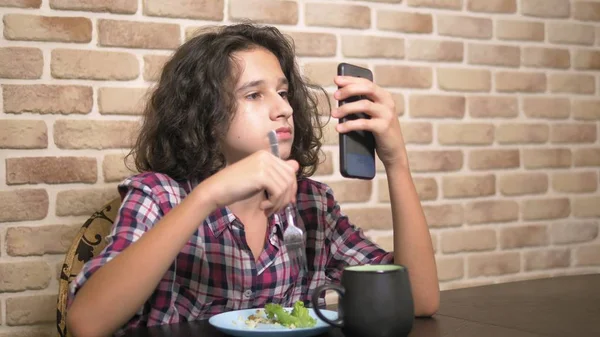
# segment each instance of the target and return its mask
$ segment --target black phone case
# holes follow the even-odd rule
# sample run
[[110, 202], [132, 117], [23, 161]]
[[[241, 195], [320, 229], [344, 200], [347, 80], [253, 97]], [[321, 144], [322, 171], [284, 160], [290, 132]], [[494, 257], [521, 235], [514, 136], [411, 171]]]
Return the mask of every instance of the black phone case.
[[[372, 133], [367, 131], [353, 131], [346, 133], [340, 133], [339, 136], [340, 173], [347, 178], [352, 178], [370, 180], [374, 178], [376, 172], [375, 165], [375, 141]], [[346, 63], [339, 63], [337, 71], [338, 75], [358, 77], [365, 78], [373, 82], [372, 72], [368, 69]], [[340, 118], [340, 122], [361, 118], [369, 118], [371, 117], [363, 113], [359, 113]], [[339, 101], [338, 106], [363, 99], [365, 98], [361, 96], [356, 96]]]

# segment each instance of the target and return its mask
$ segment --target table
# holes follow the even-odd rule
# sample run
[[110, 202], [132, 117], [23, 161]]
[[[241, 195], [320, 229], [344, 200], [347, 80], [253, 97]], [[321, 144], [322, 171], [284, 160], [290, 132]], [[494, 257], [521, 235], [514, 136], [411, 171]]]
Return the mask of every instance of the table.
[[[441, 291], [441, 304], [438, 313], [432, 318], [416, 318], [409, 337], [473, 337], [477, 336], [492, 337], [502, 336], [519, 337], [600, 336], [600, 274], [567, 276], [544, 279], [522, 281], [445, 291]], [[205, 321], [198, 321], [147, 328], [139, 328], [129, 332], [128, 337], [170, 337], [187, 336], [218, 337], [225, 336]], [[321, 337], [344, 337], [339, 329], [333, 329]], [[335, 310], [335, 305], [328, 308]]]

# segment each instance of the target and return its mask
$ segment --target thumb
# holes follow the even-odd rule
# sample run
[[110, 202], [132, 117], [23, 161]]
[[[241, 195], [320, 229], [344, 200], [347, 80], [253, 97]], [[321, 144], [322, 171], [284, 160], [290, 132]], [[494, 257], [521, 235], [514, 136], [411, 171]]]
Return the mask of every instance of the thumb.
[[295, 160], [288, 160], [287, 159], [286, 164], [296, 172], [299, 170], [299, 163]]

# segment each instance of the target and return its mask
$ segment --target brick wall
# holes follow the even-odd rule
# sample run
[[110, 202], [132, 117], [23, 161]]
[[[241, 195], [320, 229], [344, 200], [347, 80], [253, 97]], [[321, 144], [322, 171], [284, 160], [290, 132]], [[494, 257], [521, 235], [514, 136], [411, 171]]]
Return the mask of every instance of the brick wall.
[[[121, 0], [0, 0], [2, 36], [0, 40], [0, 155], [0, 315], [0, 336], [52, 336], [59, 266], [76, 228], [96, 209], [116, 195], [115, 185], [129, 173], [121, 161], [135, 134], [142, 100], [168, 55], [198, 27], [219, 22], [232, 22], [245, 17], [277, 25], [295, 38], [300, 61], [309, 77], [333, 91], [332, 80], [338, 62], [343, 60], [371, 67], [378, 83], [394, 93], [416, 183], [430, 225], [443, 289], [504, 281], [600, 271], [599, 192], [600, 143], [599, 139], [600, 1], [553, 0], [335, 0], [207, 0], [203, 1]], [[318, 178], [332, 185], [346, 212], [382, 246], [391, 249], [389, 200], [383, 171], [371, 182], [343, 180], [338, 172], [337, 138], [331, 121], [326, 133], [326, 161], [318, 171]]]

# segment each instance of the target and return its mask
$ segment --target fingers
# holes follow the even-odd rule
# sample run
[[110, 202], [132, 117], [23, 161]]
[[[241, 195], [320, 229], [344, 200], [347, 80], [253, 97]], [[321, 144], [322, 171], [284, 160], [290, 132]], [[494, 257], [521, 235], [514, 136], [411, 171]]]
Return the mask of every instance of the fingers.
[[334, 98], [337, 100], [342, 100], [354, 96], [364, 96], [374, 102], [383, 104], [393, 109], [395, 103], [390, 93], [386, 91], [371, 81], [363, 78], [343, 76], [337, 76], [333, 81], [338, 85], [339, 89], [334, 94]]
[[261, 176], [265, 189], [268, 193], [268, 199], [261, 203], [261, 207], [271, 213], [278, 212], [291, 202], [295, 202], [297, 189], [296, 172], [299, 168], [299, 164], [295, 160], [284, 161], [272, 156], [263, 163], [263, 170]]

